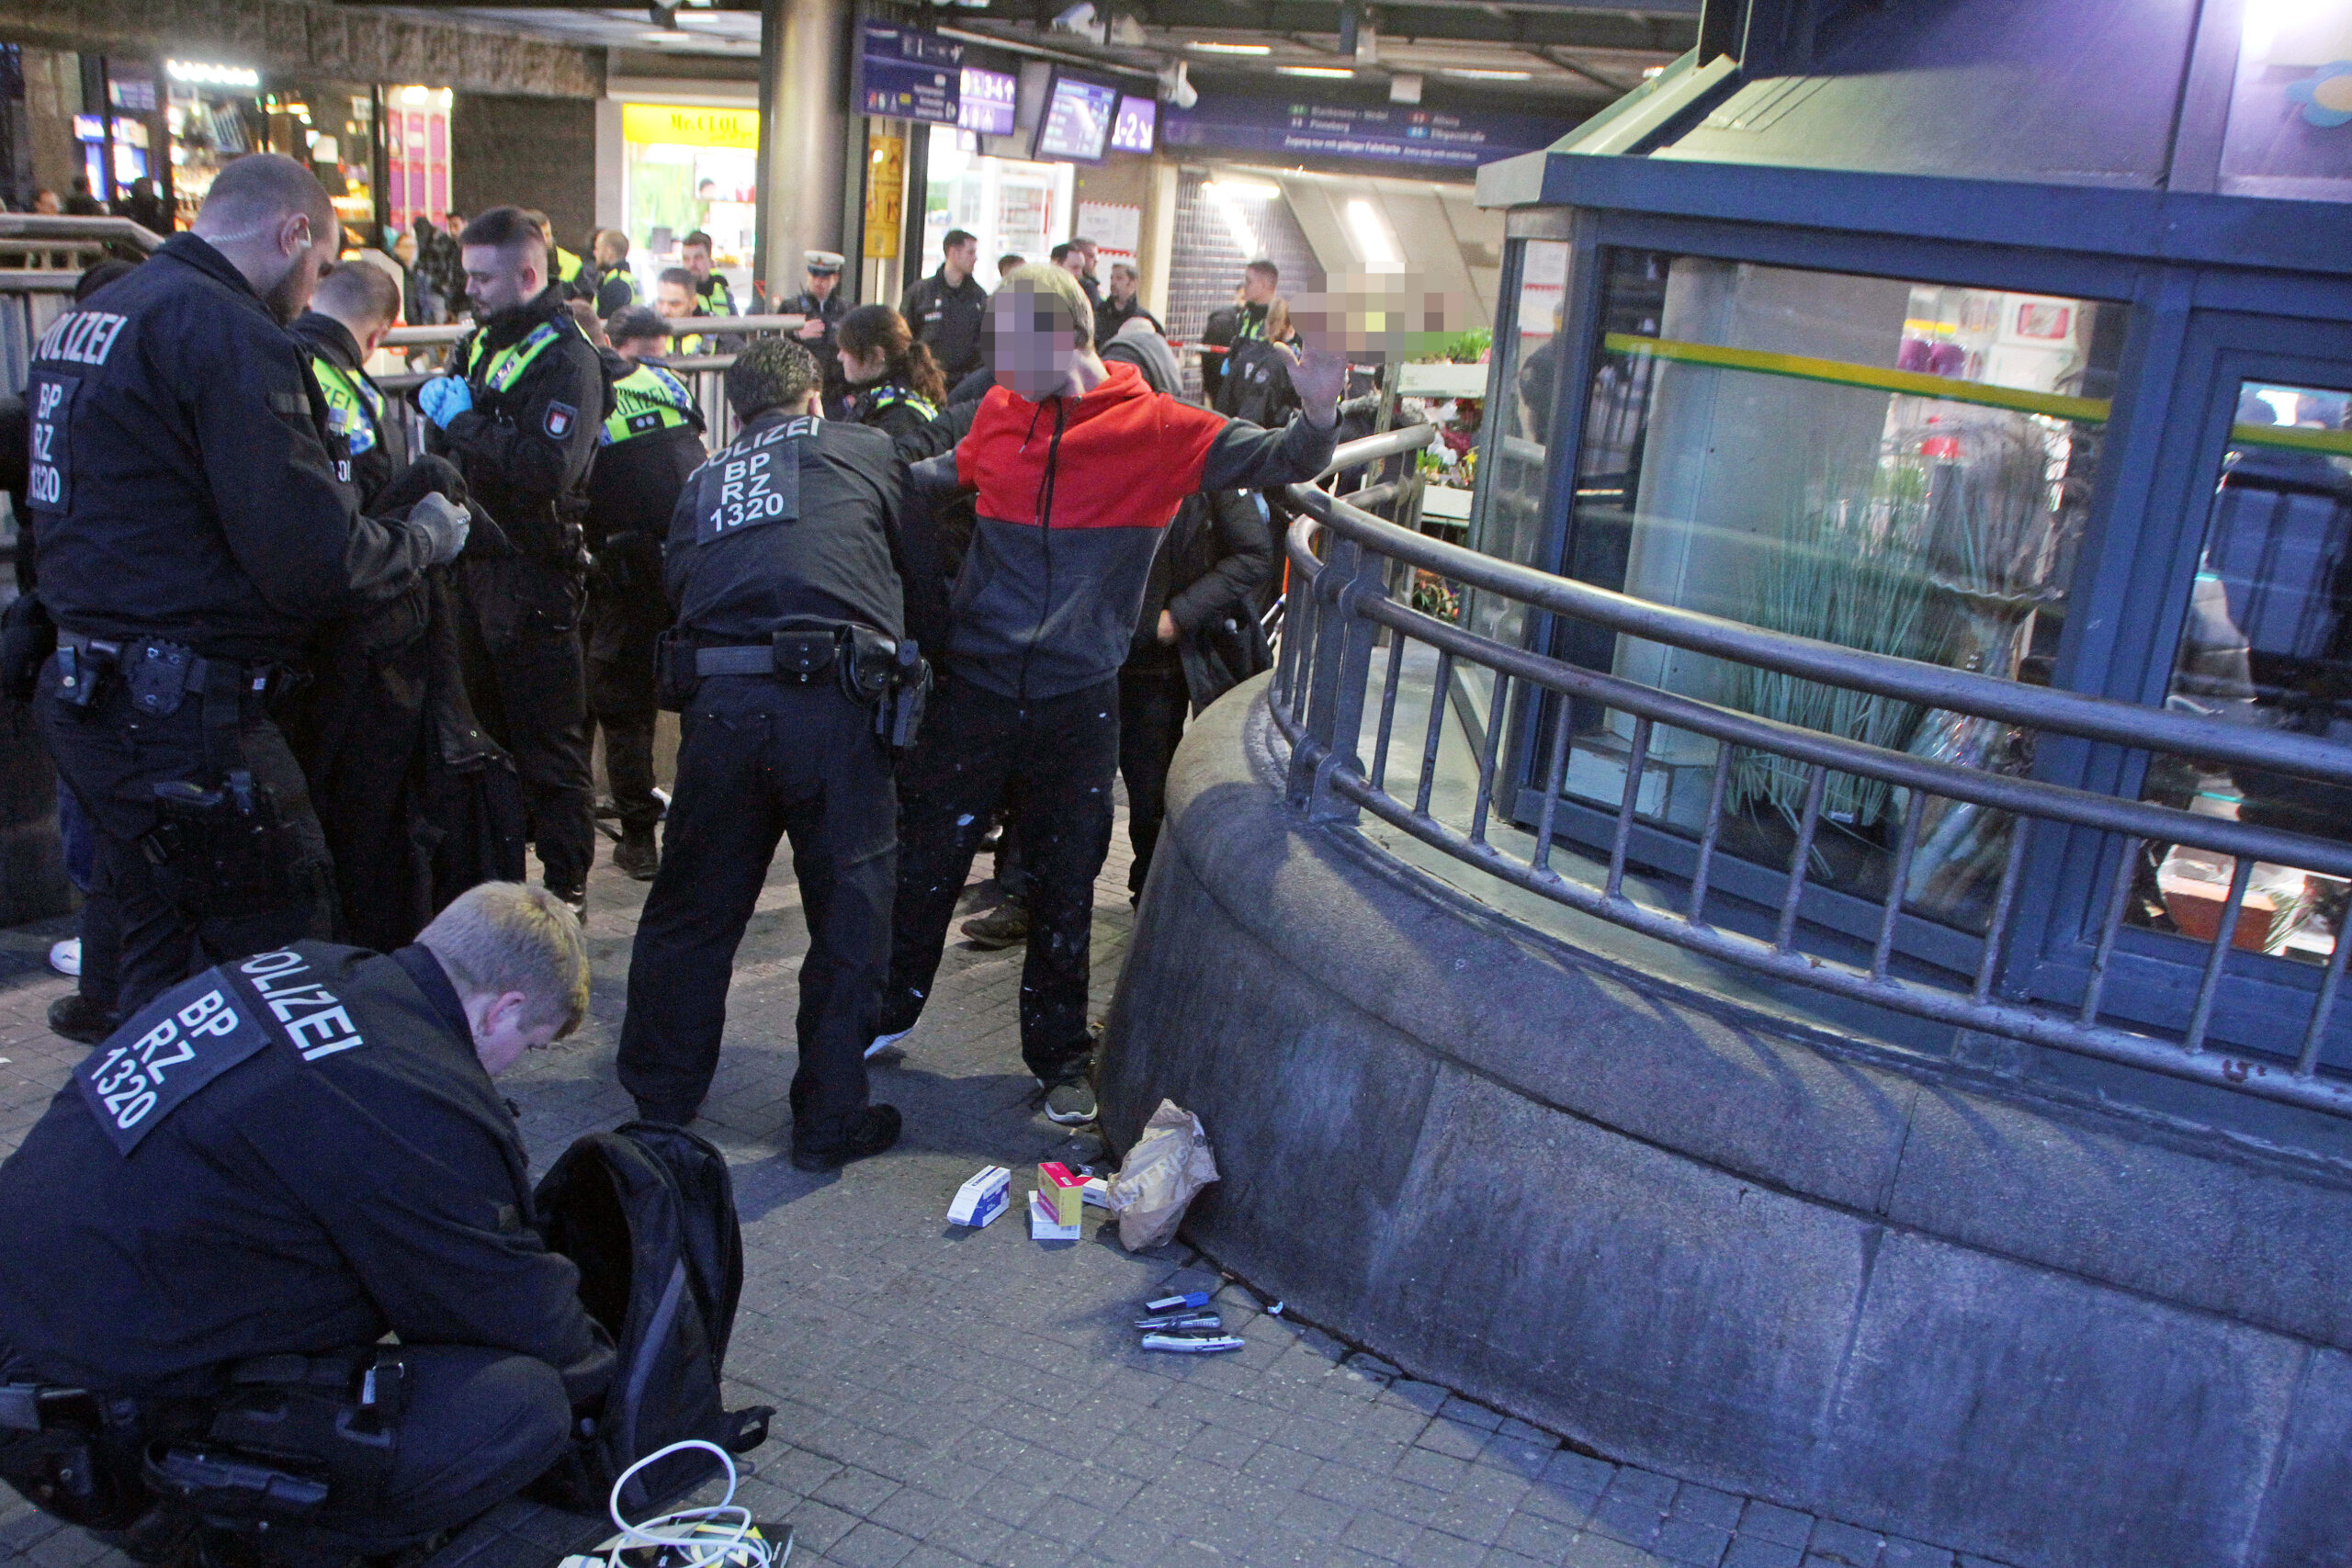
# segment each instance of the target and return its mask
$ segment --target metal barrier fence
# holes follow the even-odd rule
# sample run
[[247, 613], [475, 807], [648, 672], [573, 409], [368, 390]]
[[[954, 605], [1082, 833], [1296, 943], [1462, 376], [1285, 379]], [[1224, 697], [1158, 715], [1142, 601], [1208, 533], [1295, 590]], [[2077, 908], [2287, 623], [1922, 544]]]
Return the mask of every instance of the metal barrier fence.
[[[1528, 607], [1623, 634], [1828, 685], [2079, 739], [2274, 771], [2336, 785], [2352, 784], [2352, 749], [2290, 732], [2256, 729], [1852, 649], [1628, 597], [1419, 536], [1362, 510], [1381, 499], [1376, 490], [1343, 500], [1299, 485], [1290, 492], [1304, 513], [1287, 536], [1293, 587], [1269, 701], [1273, 719], [1292, 748], [1288, 791], [1313, 821], [1355, 822], [1360, 808], [1481, 872], [1581, 912], [1751, 971], [1950, 1025], [2092, 1056], [2337, 1115], [2352, 1115], [2352, 1081], [2318, 1067], [2352, 945], [2352, 930], [2339, 935], [2306, 1018], [2281, 1021], [2280, 1037], [2301, 1036], [2291, 1060], [2206, 1048], [2215, 1001], [2256, 861], [2352, 878], [2352, 845], [1934, 760], [1758, 717], [1484, 637], [1394, 601], [1392, 570], [1424, 570]], [[2235, 858], [2226, 905], [2206, 953], [2187, 1029], [2176, 1039], [2104, 1020], [2101, 1002], [2138, 856], [2148, 844], [2187, 845]], [[2112, 874], [2081, 1005], [2066, 1009], [1996, 994], [2011, 928], [2030, 819], [2114, 835]], [[2016, 818], [1974, 974], [1953, 984], [1892, 969], [1911, 863], [1930, 798], [1973, 805]], [[1838, 943], [1800, 919], [1826, 787], [1833, 773], [1883, 782], [1909, 793], [1868, 964], [1838, 957]], [[1709, 922], [1710, 880], [1726, 817], [1725, 781], [1741, 749], [1803, 768], [1806, 794], [1770, 940]], [[1714, 740], [1713, 784], [1687, 891], [1678, 908], [1634, 898], [1624, 886], [1646, 760], [1658, 725]], [[1630, 758], [1605, 869], [1593, 876], [1553, 864], [1570, 741], [1571, 698], [1633, 716]], [[1541, 814], [1524, 859], [1489, 841], [1501, 739], [1513, 689], [1560, 698], [1541, 757]], [[1448, 700], [1464, 665], [1487, 669], [1495, 680], [1466, 833], [1430, 813]], [[1405, 653], [1412, 643], [1435, 650], [1434, 687], [1410, 802], [1389, 792], [1388, 773]], [[1430, 433], [1404, 431], [1350, 444], [1337, 461], [1357, 464], [1418, 447]], [[1384, 631], [1388, 644], [1368, 768], [1361, 756], [1374, 657]]]

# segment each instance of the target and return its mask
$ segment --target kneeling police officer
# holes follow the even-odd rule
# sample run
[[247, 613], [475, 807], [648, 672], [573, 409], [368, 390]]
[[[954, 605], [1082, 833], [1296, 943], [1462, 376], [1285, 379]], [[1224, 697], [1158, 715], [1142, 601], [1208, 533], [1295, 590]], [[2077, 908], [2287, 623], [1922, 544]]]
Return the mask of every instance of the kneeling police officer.
[[864, 1047], [873, 1038], [889, 948], [897, 831], [892, 747], [910, 741], [924, 681], [907, 624], [897, 532], [902, 472], [883, 433], [820, 418], [822, 371], [800, 344], [775, 338], [749, 344], [724, 376], [741, 434], [690, 479], [672, 520], [664, 571], [678, 621], [661, 655], [666, 699], [683, 712], [683, 740], [662, 863], [638, 925], [618, 1073], [647, 1119], [686, 1122], [706, 1097], [718, 1059], [730, 965], [780, 837], [790, 837], [811, 943], [799, 973], [798, 1067], [791, 1089], [794, 1164], [822, 1171], [891, 1147], [900, 1129], [895, 1108], [868, 1104]]
[[578, 1024], [589, 996], [586, 951], [575, 919], [547, 891], [492, 882], [459, 895], [411, 945], [389, 956], [308, 941], [223, 964], [164, 992], [86, 1057], [0, 1173], [0, 1475], [41, 1507], [150, 1562], [175, 1550], [199, 1527], [243, 1536], [298, 1565], [394, 1551], [483, 1512], [540, 1476], [567, 1449], [577, 1408], [596, 1400], [612, 1374], [613, 1347], [580, 1305], [577, 1270], [536, 1233], [525, 1147], [492, 1077]]

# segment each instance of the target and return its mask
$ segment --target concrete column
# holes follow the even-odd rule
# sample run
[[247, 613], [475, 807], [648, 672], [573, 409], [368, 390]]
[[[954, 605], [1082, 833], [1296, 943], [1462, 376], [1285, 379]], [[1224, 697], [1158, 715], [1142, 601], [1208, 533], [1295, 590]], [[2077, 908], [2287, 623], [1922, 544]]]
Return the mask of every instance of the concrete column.
[[802, 253], [808, 248], [842, 250], [848, 70], [852, 14], [851, 0], [763, 0], [757, 277], [766, 280], [770, 307], [800, 288]]

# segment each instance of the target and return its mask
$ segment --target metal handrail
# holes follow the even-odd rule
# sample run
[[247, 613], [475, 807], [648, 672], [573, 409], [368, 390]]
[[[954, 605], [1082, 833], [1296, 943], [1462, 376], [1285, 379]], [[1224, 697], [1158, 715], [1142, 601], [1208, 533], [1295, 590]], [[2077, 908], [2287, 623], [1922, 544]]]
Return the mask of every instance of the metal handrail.
[[[1351, 820], [1357, 807], [1499, 879], [1599, 918], [1743, 967], [1944, 1023], [2089, 1055], [2335, 1114], [2352, 1116], [2352, 1082], [2317, 1067], [2352, 943], [2352, 931], [2341, 935], [2317, 992], [2291, 1068], [2275, 1058], [2204, 1048], [2221, 980], [2256, 860], [2352, 878], [2352, 845], [1912, 755], [1723, 707], [1486, 638], [1390, 601], [1384, 562], [1400, 562], [1608, 628], [1847, 687], [2064, 734], [2214, 759], [2235, 757], [2316, 778], [2352, 780], [2352, 748], [2275, 750], [2244, 743], [2262, 733], [2065, 693], [2023, 688], [2036, 702], [1985, 676], [1948, 682], [1927, 678], [1951, 672], [1660, 606], [1503, 562], [1402, 529], [1316, 489], [1292, 488], [1303, 513], [1287, 538], [1296, 582], [1269, 708], [1293, 749], [1291, 794], [1318, 820]], [[2067, 1010], [1995, 996], [2029, 833], [2014, 828], [1973, 984], [1963, 988], [1894, 975], [1890, 966], [1928, 796], [2120, 836], [2111, 888], [2081, 1006]], [[1550, 864], [1569, 752], [1569, 704], [1563, 701], [1548, 743], [1544, 795], [1532, 852], [1524, 862], [1487, 842], [1501, 723], [1487, 726], [1469, 833], [1443, 826], [1429, 810], [1443, 710], [1459, 662], [1494, 671], [1498, 716], [1508, 681], [1599, 704], [1635, 718], [1607, 873], [1599, 885], [1564, 874]], [[2188, 1026], [2177, 1041], [2100, 1020], [2100, 1007], [2136, 857], [2148, 843], [2181, 844], [2234, 856], [2237, 870], [2204, 966]], [[1880, 780], [1911, 794], [1868, 967], [1802, 948], [1799, 919], [1829, 773]], [[1708, 886], [1725, 815], [1724, 781], [1741, 747], [1788, 759], [1807, 769], [1807, 797], [1771, 942], [1708, 923]], [[1660, 724], [1715, 739], [1714, 782], [1685, 908], [1680, 912], [1636, 901], [1623, 887], [1652, 735]], [[1438, 650], [1439, 674], [1414, 804], [1389, 795], [1385, 779], [1404, 647], [1411, 640]], [[1373, 639], [1385, 626], [1391, 639], [1371, 767], [1358, 757]], [[1317, 534], [1340, 541], [1319, 558]]]
[[[803, 313], [757, 316], [662, 318], [664, 330], [669, 336], [723, 336], [795, 331], [807, 321]], [[441, 324], [395, 327], [386, 333], [380, 345], [387, 348], [424, 347], [457, 343], [474, 330], [473, 322], [457, 322]]]
[[0, 247], [14, 249], [61, 249], [78, 244], [130, 243], [150, 254], [163, 244], [164, 239], [130, 219], [114, 216], [77, 216], [24, 213], [0, 213]]

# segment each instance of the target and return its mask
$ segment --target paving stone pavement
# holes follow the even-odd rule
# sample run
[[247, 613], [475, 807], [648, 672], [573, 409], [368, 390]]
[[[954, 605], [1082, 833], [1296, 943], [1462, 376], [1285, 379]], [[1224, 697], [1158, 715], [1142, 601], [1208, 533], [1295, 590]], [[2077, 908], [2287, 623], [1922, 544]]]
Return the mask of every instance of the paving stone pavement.
[[[743, 1220], [748, 1274], [730, 1357], [730, 1403], [776, 1405], [772, 1441], [756, 1455], [741, 1500], [797, 1530], [795, 1564], [870, 1568], [1285, 1564], [1495, 1568], [1999, 1568], [1993, 1564], [1575, 1452], [1550, 1435], [1453, 1395], [1262, 1305], [1182, 1245], [1131, 1257], [1092, 1210], [1080, 1243], [1033, 1244], [1018, 1206], [982, 1232], [944, 1224], [955, 1189], [983, 1163], [1012, 1166], [1019, 1198], [1038, 1159], [1091, 1157], [1100, 1145], [1064, 1134], [1032, 1107], [1014, 1024], [1022, 949], [990, 953], [953, 942], [930, 1009], [900, 1057], [879, 1063], [873, 1091], [908, 1114], [901, 1149], [822, 1179], [796, 1172], [785, 1156], [795, 977], [807, 936], [787, 857], [779, 857], [734, 968], [725, 1060], [698, 1130], [727, 1153]], [[591, 881], [592, 1018], [580, 1034], [502, 1079], [542, 1169], [578, 1134], [625, 1121], [631, 1108], [611, 1076], [629, 946], [645, 889], [601, 866]], [[14, 1147], [83, 1051], [46, 1032], [45, 1007], [69, 987], [42, 963], [63, 921], [0, 931], [0, 1153]], [[597, 1523], [517, 1503], [482, 1519], [443, 1550], [432, 1568], [540, 1568], [610, 1532]], [[1247, 1348], [1215, 1359], [1143, 1354], [1127, 1320], [1151, 1294], [1210, 1287]], [[11, 1497], [0, 1515], [0, 1559], [28, 1558], [46, 1568], [130, 1564]], [[1107, 1004], [1131, 929], [1124, 826], [1098, 887], [1094, 951], [1098, 1013]]]

